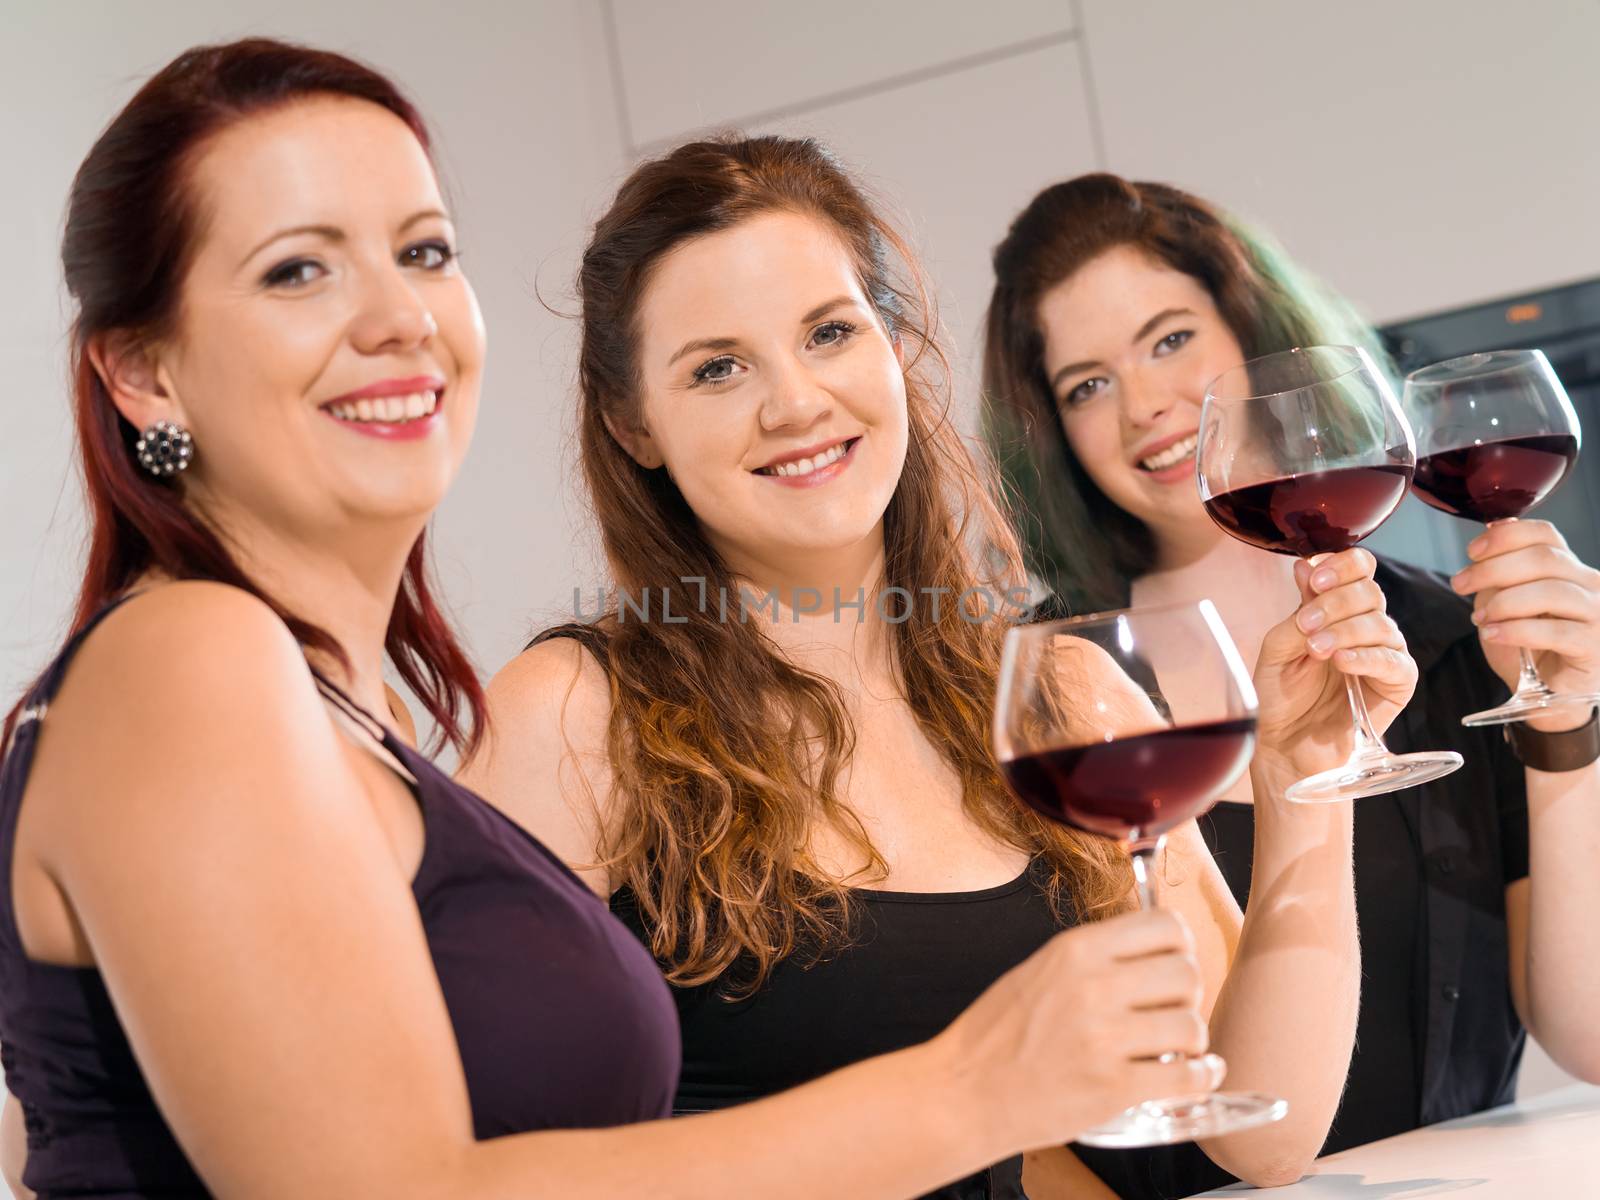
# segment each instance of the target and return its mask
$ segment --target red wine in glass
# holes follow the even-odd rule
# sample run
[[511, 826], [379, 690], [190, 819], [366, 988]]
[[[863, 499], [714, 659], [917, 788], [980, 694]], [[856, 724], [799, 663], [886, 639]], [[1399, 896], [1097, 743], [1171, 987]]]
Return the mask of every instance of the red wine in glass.
[[[1014, 626], [1006, 632], [994, 713], [993, 746], [1005, 779], [1018, 799], [1046, 817], [1127, 846], [1139, 906], [1157, 907], [1158, 858], [1166, 831], [1206, 810], [1246, 769], [1255, 743], [1256, 699], [1249, 673], [1210, 600]], [[1080, 1135], [1078, 1141], [1098, 1147], [1130, 1148], [1217, 1136], [1282, 1119], [1288, 1108], [1282, 1099], [1254, 1091], [1151, 1099]]]
[[[1414, 488], [1422, 501], [1450, 515], [1486, 523], [1523, 517], [1547, 498], [1568, 476], [1580, 450], [1581, 424], [1561, 381], [1544, 355], [1538, 350], [1511, 350], [1467, 355], [1413, 371], [1404, 382], [1403, 402], [1418, 439], [1418, 460]], [[1578, 711], [1600, 705], [1600, 692], [1556, 692], [1540, 676], [1532, 652], [1519, 647], [1520, 675], [1512, 696], [1501, 705], [1463, 717], [1464, 726], [1518, 723], [1557, 708]]]
[[1348, 550], [1378, 528], [1398, 507], [1412, 478], [1411, 468], [1402, 465], [1384, 464], [1315, 471], [1254, 483], [1209, 497], [1203, 504], [1214, 521], [1232, 536], [1264, 550], [1302, 557]]
[[[1221, 373], [1207, 388], [1198, 435], [1196, 471], [1200, 499], [1213, 521], [1230, 536], [1258, 549], [1305, 558], [1348, 550], [1376, 530], [1399, 507], [1417, 466], [1412, 432], [1382, 371], [1363, 349], [1344, 346], [1313, 346], [1267, 355]], [[1454, 750], [1392, 754], [1371, 722], [1362, 685], [1349, 674], [1344, 678], [1353, 718], [1352, 750], [1344, 765], [1295, 782], [1285, 794], [1292, 801], [1321, 803], [1352, 800], [1416, 786], [1458, 770], [1463, 760]]]
[[1042, 814], [1097, 835], [1128, 841], [1163, 833], [1205, 811], [1248, 763], [1254, 746], [1255, 718], [1239, 718], [1195, 725], [1174, 727], [1126, 738], [1023, 754], [1002, 763], [1005, 778], [1016, 795]]
[[1413, 486], [1420, 500], [1448, 514], [1485, 523], [1523, 516], [1553, 493], [1574, 466], [1578, 452], [1578, 438], [1569, 434], [1545, 434], [1477, 442], [1452, 449], [1438, 450], [1419, 456]]

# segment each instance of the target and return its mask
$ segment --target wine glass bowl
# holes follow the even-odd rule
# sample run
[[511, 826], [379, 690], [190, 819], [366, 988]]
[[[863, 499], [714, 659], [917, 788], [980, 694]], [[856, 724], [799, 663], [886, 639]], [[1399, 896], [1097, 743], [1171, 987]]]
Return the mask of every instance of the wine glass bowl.
[[[1128, 846], [1141, 908], [1157, 906], [1154, 861], [1169, 829], [1206, 811], [1245, 771], [1255, 744], [1256, 698], [1250, 676], [1210, 600], [1019, 626], [1007, 631], [994, 712], [993, 743], [1004, 776], [1017, 797], [1042, 815]], [[1247, 1091], [1151, 1100], [1078, 1137], [1086, 1145], [1120, 1148], [1167, 1144], [1236, 1131], [1280, 1119], [1287, 1111], [1286, 1101]]]
[[[1405, 380], [1402, 405], [1416, 432], [1418, 453], [1413, 489], [1420, 500], [1453, 517], [1486, 523], [1521, 518], [1548, 498], [1570, 474], [1581, 447], [1581, 423], [1562, 384], [1544, 354], [1537, 350], [1504, 350], [1462, 356], [1415, 370]], [[1600, 705], [1600, 694], [1554, 692], [1539, 676], [1531, 654], [1523, 648], [1519, 683], [1507, 703], [1463, 717], [1463, 725], [1474, 726], [1519, 722], [1554, 708]]]
[[[1263, 550], [1310, 559], [1354, 547], [1392, 515], [1405, 496], [1417, 463], [1412, 432], [1381, 371], [1363, 349], [1344, 346], [1313, 346], [1267, 355], [1224, 372], [1208, 386], [1201, 416], [1196, 462], [1198, 491], [1208, 514], [1228, 535]], [[1346, 677], [1354, 726], [1354, 746], [1344, 765], [1297, 782], [1286, 795], [1298, 802], [1332, 802], [1376, 795], [1418, 785], [1459, 769], [1462, 756], [1448, 750], [1399, 755], [1390, 752], [1372, 727], [1359, 682]]]

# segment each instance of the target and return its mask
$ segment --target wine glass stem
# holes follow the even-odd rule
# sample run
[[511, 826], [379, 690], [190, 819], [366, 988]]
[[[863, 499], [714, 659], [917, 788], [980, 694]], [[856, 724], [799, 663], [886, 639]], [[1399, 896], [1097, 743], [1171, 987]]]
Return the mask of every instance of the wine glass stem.
[[1351, 756], [1352, 761], [1369, 755], [1387, 753], [1387, 748], [1381, 737], [1373, 728], [1360, 681], [1355, 677], [1347, 675], [1345, 680], [1354, 726], [1354, 743]]
[[1514, 694], [1519, 697], [1546, 693], [1549, 689], [1539, 674], [1531, 651], [1525, 647], [1519, 650], [1520, 664], [1519, 680]]
[[1155, 875], [1157, 858], [1166, 838], [1162, 835], [1154, 838], [1135, 840], [1130, 848], [1130, 858], [1134, 875], [1139, 906], [1142, 911], [1155, 910], [1158, 906]]

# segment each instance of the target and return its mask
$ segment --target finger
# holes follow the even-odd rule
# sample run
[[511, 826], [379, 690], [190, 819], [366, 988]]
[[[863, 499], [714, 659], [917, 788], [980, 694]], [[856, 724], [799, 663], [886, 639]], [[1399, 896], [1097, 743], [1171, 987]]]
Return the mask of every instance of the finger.
[[1486, 599], [1480, 597], [1472, 615], [1473, 622], [1480, 625], [1541, 616], [1583, 622], [1593, 622], [1600, 618], [1600, 595], [1568, 580], [1556, 579], [1543, 579], [1498, 590]]
[[1157, 954], [1193, 955], [1193, 938], [1185, 922], [1174, 911], [1157, 909], [1128, 913], [1066, 931], [1055, 936], [1057, 941], [1081, 936], [1083, 949], [1097, 957], [1113, 960], [1134, 959]]
[[1528, 547], [1542, 544], [1567, 549], [1566, 539], [1551, 522], [1534, 519], [1508, 519], [1489, 524], [1483, 532], [1469, 542], [1466, 549], [1469, 558], [1476, 562]]
[[1110, 986], [1115, 1001], [1131, 1010], [1178, 1006], [1193, 1008], [1199, 1004], [1204, 982], [1197, 961], [1191, 954], [1169, 953], [1119, 963], [1113, 968]]
[[1509, 621], [1481, 626], [1479, 632], [1485, 642], [1537, 651], [1551, 651], [1575, 662], [1587, 663], [1593, 654], [1593, 627], [1586, 623], [1548, 618], [1535, 618]]
[[1317, 563], [1310, 579], [1312, 590], [1320, 594], [1363, 578], [1370, 578], [1376, 568], [1376, 559], [1370, 552], [1358, 546], [1327, 557]]
[[1337, 651], [1331, 660], [1334, 668], [1342, 674], [1367, 680], [1380, 691], [1392, 695], [1415, 688], [1418, 677], [1418, 669], [1414, 659], [1406, 651], [1385, 647], [1366, 647]]
[[1220, 1086], [1226, 1074], [1226, 1063], [1219, 1055], [1208, 1053], [1196, 1057], [1168, 1062], [1135, 1062], [1129, 1064], [1129, 1094], [1140, 1100], [1153, 1100], [1176, 1096], [1210, 1093]]
[[1386, 612], [1386, 599], [1381, 589], [1371, 578], [1363, 578], [1324, 592], [1311, 602], [1304, 604], [1296, 616], [1296, 625], [1303, 633], [1311, 634], [1324, 627], [1366, 612]]
[[1121, 1048], [1126, 1057], [1134, 1059], [1152, 1058], [1171, 1053], [1193, 1056], [1203, 1054], [1209, 1045], [1209, 1033], [1206, 1023], [1197, 1011], [1191, 1008], [1169, 1008], [1137, 1011], [1131, 1014], [1125, 1026]]
[[1563, 545], [1540, 543], [1505, 552], [1467, 567], [1451, 578], [1451, 586], [1459, 594], [1472, 594], [1491, 588], [1502, 589], [1544, 579], [1564, 579], [1591, 590], [1600, 590], [1600, 572], [1580, 561]]
[[1339, 622], [1315, 633], [1307, 639], [1307, 649], [1313, 658], [1328, 659], [1338, 650], [1377, 646], [1384, 646], [1399, 650], [1405, 649], [1405, 642], [1395, 622], [1384, 613], [1369, 612]]

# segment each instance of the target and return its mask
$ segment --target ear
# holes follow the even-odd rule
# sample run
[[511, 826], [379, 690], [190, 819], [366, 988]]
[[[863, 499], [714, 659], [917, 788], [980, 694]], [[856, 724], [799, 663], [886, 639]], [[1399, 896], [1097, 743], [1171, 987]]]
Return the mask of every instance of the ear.
[[611, 435], [630, 457], [647, 470], [659, 468], [664, 465], [664, 458], [652, 436], [644, 428], [632, 429], [613, 419], [609, 413], [603, 417], [606, 426]]
[[118, 412], [137, 430], [146, 429], [160, 419], [187, 426], [181, 406], [178, 402], [169, 376], [158, 360], [154, 347], [129, 333], [111, 332], [92, 339], [87, 349], [92, 366], [100, 378]]
[[905, 351], [905, 340], [897, 328], [890, 331], [890, 339], [897, 361], [903, 370], [906, 364]]

